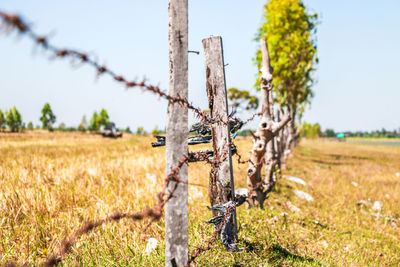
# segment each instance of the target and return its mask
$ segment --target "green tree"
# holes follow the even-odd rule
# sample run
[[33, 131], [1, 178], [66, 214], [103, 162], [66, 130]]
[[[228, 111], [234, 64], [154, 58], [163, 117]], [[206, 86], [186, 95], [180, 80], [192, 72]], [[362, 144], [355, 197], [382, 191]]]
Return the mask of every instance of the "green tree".
[[318, 123], [314, 124], [306, 123], [308, 122], [304, 122], [302, 123], [301, 132], [301, 136], [307, 138], [313, 139], [317, 138], [321, 136], [321, 128], [319, 124]]
[[20, 113], [18, 111], [15, 106], [14, 107], [6, 112], [6, 122], [8, 127], [11, 131], [12, 132], [17, 132], [22, 129], [22, 117]]
[[127, 126], [123, 131], [123, 132], [128, 133], [132, 133], [132, 132], [129, 126]]
[[335, 131], [332, 129], [326, 129], [325, 132], [326, 137], [335, 137], [336, 135]]
[[109, 116], [106, 110], [103, 107], [100, 112], [98, 117], [99, 123], [100, 128], [102, 126], [107, 129], [108, 129], [110, 125], [108, 124], [110, 123]]
[[29, 122], [27, 126], [28, 130], [33, 130], [34, 128], [33, 123], [31, 122]]
[[97, 112], [95, 111], [93, 114], [91, 119], [90, 120], [89, 130], [92, 131], [98, 131], [100, 128], [99, 120], [99, 116]]
[[156, 135], [159, 134], [158, 126], [156, 125], [152, 131], [152, 135]]
[[0, 130], [3, 130], [6, 126], [6, 119], [4, 114], [0, 108]]
[[231, 103], [230, 105], [231, 105], [233, 110], [232, 114], [233, 114], [239, 111], [239, 107], [245, 110], [255, 110], [257, 109], [259, 104], [259, 100], [256, 96], [250, 95], [249, 91], [245, 90], [241, 90], [237, 88], [233, 87], [227, 90], [227, 96]]
[[60, 131], [62, 131], [66, 130], [66, 126], [65, 123], [61, 122], [58, 127], [59, 132]]
[[[292, 136], [296, 136], [295, 121], [296, 117], [300, 119], [306, 105], [309, 104], [313, 94], [311, 90], [314, 81], [312, 75], [317, 61], [317, 51], [315, 34], [318, 20], [317, 14], [309, 14], [301, 0], [269, 0], [264, 7], [264, 13], [265, 21], [259, 29], [257, 39], [266, 38], [270, 55], [271, 64], [273, 68], [273, 84], [277, 102], [282, 107], [286, 107], [292, 118], [292, 122], [290, 126]], [[262, 60], [261, 52], [259, 49], [256, 53], [255, 62], [259, 69], [261, 68]], [[256, 84], [258, 88], [260, 79], [259, 75]]]
[[78, 126], [78, 130], [82, 132], [85, 132], [87, 127], [87, 122], [86, 115], [83, 115], [82, 118], [81, 122]]
[[41, 111], [42, 115], [40, 118], [40, 120], [42, 123], [42, 128], [45, 129], [52, 129], [52, 125], [55, 123], [56, 119], [56, 117], [53, 112], [51, 108], [49, 103], [45, 103]]
[[142, 127], [138, 127], [136, 133], [137, 135], [141, 135], [145, 133], [144, 128]]

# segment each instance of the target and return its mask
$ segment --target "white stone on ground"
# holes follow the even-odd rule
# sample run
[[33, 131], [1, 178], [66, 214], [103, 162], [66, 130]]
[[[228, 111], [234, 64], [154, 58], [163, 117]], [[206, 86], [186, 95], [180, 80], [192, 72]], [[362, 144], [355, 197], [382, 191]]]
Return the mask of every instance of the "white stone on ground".
[[291, 176], [284, 176], [287, 180], [301, 184], [305, 186], [306, 184], [306, 182], [302, 179], [297, 177]]
[[375, 211], [381, 211], [383, 205], [382, 202], [378, 201], [375, 201], [373, 204], [372, 209]]
[[358, 183], [357, 183], [353, 181], [351, 182], [354, 187], [358, 187], [359, 186]]
[[145, 252], [146, 254], [150, 254], [157, 246], [158, 242], [158, 240], [154, 238], [150, 238], [147, 243]]
[[313, 198], [310, 194], [309, 194], [305, 192], [298, 190], [294, 190], [294, 194], [298, 197], [305, 200], [310, 202], [315, 200]]

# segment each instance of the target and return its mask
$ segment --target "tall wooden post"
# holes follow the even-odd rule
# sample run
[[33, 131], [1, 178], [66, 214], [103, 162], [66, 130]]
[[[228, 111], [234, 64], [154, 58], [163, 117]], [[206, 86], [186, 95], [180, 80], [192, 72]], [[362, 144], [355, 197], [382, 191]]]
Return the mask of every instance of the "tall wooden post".
[[[251, 206], [258, 204], [263, 208], [263, 203], [268, 193], [272, 188], [267, 186], [266, 190], [264, 192], [265, 185], [268, 185], [269, 176], [267, 177], [267, 181], [260, 185], [262, 181], [261, 174], [261, 169], [268, 144], [290, 120], [289, 116], [284, 117], [278, 122], [273, 121], [273, 104], [271, 96], [272, 84], [272, 69], [270, 65], [267, 45], [265, 39], [261, 39], [260, 42], [263, 59], [263, 63], [261, 71], [261, 87], [262, 118], [254, 135], [249, 166], [247, 170], [247, 181], [249, 188], [253, 193], [249, 200]], [[273, 160], [273, 153], [267, 155], [267, 160]], [[273, 152], [273, 147], [271, 142], [271, 146], [268, 148], [268, 152]], [[268, 170], [268, 165], [266, 171], [272, 175], [273, 173]]]
[[[230, 132], [229, 125], [221, 123], [211, 125], [212, 132], [214, 159], [220, 161], [217, 166], [213, 166], [210, 176], [209, 194], [211, 205], [226, 203], [230, 200], [234, 199], [234, 183], [232, 165], [232, 158], [230, 146]], [[222, 40], [220, 36], [206, 38], [202, 40], [205, 55], [206, 77], [206, 86], [211, 117], [224, 122], [228, 122], [228, 107], [223, 55]], [[236, 211], [234, 215], [235, 234], [236, 232]]]
[[[169, 18], [170, 72], [169, 95], [178, 96], [188, 98], [188, 0], [169, 0]], [[166, 266], [186, 266], [188, 259], [188, 185], [180, 182], [172, 198], [168, 201], [165, 208], [166, 246], [165, 250], [166, 260]], [[188, 132], [188, 109], [172, 102], [168, 103], [166, 130], [166, 170], [167, 176], [177, 164], [180, 159], [188, 153], [188, 144], [187, 140]], [[188, 181], [187, 168], [186, 164], [182, 166], [178, 176], [184, 181]], [[175, 182], [170, 182], [167, 193], [175, 187]]]

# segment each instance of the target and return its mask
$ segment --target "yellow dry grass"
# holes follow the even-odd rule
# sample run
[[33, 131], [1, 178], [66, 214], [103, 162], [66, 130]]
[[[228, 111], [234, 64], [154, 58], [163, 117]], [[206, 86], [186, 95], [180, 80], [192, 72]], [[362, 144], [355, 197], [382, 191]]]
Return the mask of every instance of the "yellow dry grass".
[[[400, 215], [400, 177], [395, 176], [400, 170], [400, 147], [371, 146], [333, 142], [304, 140], [289, 160], [288, 169], [283, 173], [300, 177], [307, 182], [305, 186], [281, 179], [267, 201], [265, 210], [238, 208], [240, 246], [245, 248], [245, 252], [239, 253], [225, 252], [220, 243], [199, 258], [198, 265], [250, 266], [285, 265], [396, 265], [400, 263], [399, 228], [384, 218], [376, 218], [369, 207], [361, 208], [357, 206], [357, 201], [370, 199], [384, 203], [380, 214], [398, 219]], [[155, 195], [163, 187], [165, 162], [164, 148], [150, 148], [151, 136], [126, 135], [121, 139], [113, 140], [94, 135], [78, 133], [50, 133], [34, 131], [18, 134], [0, 134], [0, 265], [13, 261], [21, 264], [40, 265], [46, 256], [56, 251], [62, 239], [75, 231], [84, 221], [101, 219], [115, 211], [137, 212], [145, 207], [155, 205]], [[65, 266], [76, 265], [158, 266], [164, 264], [163, 220], [155, 223], [144, 233], [146, 222], [135, 222], [124, 219], [103, 226], [80, 239], [64, 262]], [[208, 203], [207, 190], [209, 166], [203, 163], [192, 163], [189, 170], [189, 182], [203, 184], [205, 187], [189, 186], [190, 236], [190, 248], [205, 244], [213, 229], [203, 222], [211, 216], [206, 207]], [[246, 165], [235, 165], [236, 186], [245, 187]], [[247, 156], [252, 142], [248, 139], [239, 139], [237, 143], [240, 153]], [[156, 250], [149, 254], [145, 253], [146, 242], [151, 236], [160, 241]], [[308, 202], [294, 196], [293, 189], [302, 190], [312, 195], [316, 201]], [[325, 228], [314, 223], [315, 219], [328, 227]], [[292, 204], [301, 210], [296, 212], [290, 209]], [[194, 146], [192, 150], [203, 149], [207, 146]]]

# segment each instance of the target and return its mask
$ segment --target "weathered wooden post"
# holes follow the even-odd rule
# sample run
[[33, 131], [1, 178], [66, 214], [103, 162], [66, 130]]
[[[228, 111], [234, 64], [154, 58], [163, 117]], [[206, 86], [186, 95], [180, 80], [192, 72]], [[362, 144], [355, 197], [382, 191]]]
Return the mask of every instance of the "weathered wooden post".
[[[267, 45], [265, 39], [261, 39], [260, 42], [263, 59], [263, 63], [261, 71], [261, 89], [262, 118], [254, 135], [252, 153], [247, 171], [247, 180], [248, 186], [253, 193], [249, 200], [251, 206], [258, 204], [263, 208], [263, 203], [271, 187], [268, 187], [269, 183], [269, 177], [267, 177], [266, 181], [261, 178], [261, 169], [268, 144], [290, 120], [289, 116], [282, 117], [280, 122], [275, 122], [273, 119], [271, 110], [273, 105], [271, 96], [272, 84], [272, 69], [270, 65]], [[271, 160], [273, 157], [273, 153], [267, 157], [267, 160], [271, 155]], [[269, 149], [273, 149], [272, 144]], [[264, 190], [267, 184], [267, 187], [265, 191]]]
[[[217, 166], [213, 166], [210, 176], [209, 194], [211, 205], [222, 204], [234, 199], [234, 183], [232, 165], [232, 156], [230, 146], [230, 131], [228, 121], [228, 108], [226, 86], [223, 55], [222, 40], [219, 36], [206, 38], [202, 40], [205, 55], [206, 77], [206, 87], [211, 117], [218, 121], [222, 121], [211, 126], [213, 143], [214, 159], [218, 161]], [[236, 218], [236, 212], [235, 210], [234, 217], [235, 234], [237, 233]]]
[[[170, 72], [169, 95], [178, 96], [188, 99], [188, 93], [188, 0], [169, 0], [169, 18]], [[188, 188], [187, 184], [179, 183], [174, 195], [166, 204], [165, 210], [166, 244], [165, 252], [166, 260], [166, 266], [186, 266], [188, 259]], [[188, 132], [188, 109], [176, 103], [169, 102], [167, 111], [166, 134], [166, 175], [177, 165], [178, 161], [188, 153], [188, 144], [187, 140]], [[183, 165], [179, 173], [179, 177], [184, 181], [188, 180], [187, 170], [187, 165]], [[175, 182], [170, 182], [167, 193], [175, 187]]]

